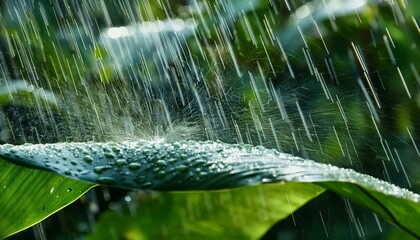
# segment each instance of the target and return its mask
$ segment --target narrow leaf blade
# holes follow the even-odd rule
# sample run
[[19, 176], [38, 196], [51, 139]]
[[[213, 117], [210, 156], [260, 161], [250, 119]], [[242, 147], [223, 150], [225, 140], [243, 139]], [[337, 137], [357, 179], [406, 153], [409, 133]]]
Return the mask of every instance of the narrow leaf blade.
[[89, 183], [78, 181], [60, 176], [49, 172], [41, 171], [20, 167], [0, 159], [0, 231], [0, 240], [37, 223], [59, 210], [71, 203], [95, 185]]

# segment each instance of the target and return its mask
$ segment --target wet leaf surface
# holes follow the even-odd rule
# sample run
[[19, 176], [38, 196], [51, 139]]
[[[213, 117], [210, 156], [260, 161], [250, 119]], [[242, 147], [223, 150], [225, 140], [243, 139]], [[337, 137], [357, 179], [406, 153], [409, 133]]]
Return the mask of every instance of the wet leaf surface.
[[82, 195], [91, 188], [95, 184], [88, 183], [67, 178], [48, 172], [25, 168], [12, 164], [0, 159], [0, 231], [0, 239], [4, 238], [15, 233], [31, 226], [37, 223], [78, 199]]
[[316, 183], [323, 187], [346, 197], [363, 206], [368, 208], [387, 220], [415, 236], [420, 236], [419, 230], [415, 225], [420, 215], [419, 195], [391, 184], [354, 171], [303, 159], [262, 147], [254, 147], [250, 145], [228, 144], [210, 141], [206, 142], [185, 141], [177, 142], [153, 141], [136, 141], [138, 142], [102, 143], [64, 143], [37, 145], [24, 145], [20, 146], [4, 145], [0, 147], [0, 156], [9, 161], [17, 164], [54, 172], [70, 178], [128, 189], [145, 189], [164, 191], [204, 190], [228, 189], [264, 183], [281, 182]]

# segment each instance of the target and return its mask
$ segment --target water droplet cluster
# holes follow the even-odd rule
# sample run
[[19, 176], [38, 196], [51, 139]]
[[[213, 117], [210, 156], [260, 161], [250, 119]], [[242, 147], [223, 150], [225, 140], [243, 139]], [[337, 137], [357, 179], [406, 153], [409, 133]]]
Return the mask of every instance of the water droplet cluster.
[[244, 186], [268, 182], [285, 181], [311, 182], [326, 181], [332, 181], [353, 182], [374, 189], [378, 189], [386, 194], [409, 199], [418, 202], [419, 196], [408, 191], [366, 175], [360, 174], [352, 170], [339, 168], [306, 160], [266, 148], [240, 144], [227, 144], [211, 141], [204, 142], [186, 141], [175, 142], [155, 141], [136, 141], [138, 142], [100, 143], [91, 142], [83, 143], [62, 143], [38, 145], [27, 144], [18, 146], [6, 145], [0, 146], [0, 156], [7, 160], [17, 164], [50, 171], [69, 177], [86, 181], [132, 189], [177, 190], [206, 189], [219, 189]]

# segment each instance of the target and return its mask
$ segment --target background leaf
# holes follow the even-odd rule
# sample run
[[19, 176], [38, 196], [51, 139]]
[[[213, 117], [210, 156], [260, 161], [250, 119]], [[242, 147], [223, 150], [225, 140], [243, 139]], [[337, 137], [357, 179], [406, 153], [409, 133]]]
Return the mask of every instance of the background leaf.
[[15, 79], [16, 80], [6, 81], [0, 85], [0, 106], [3, 106], [11, 102], [25, 106], [36, 106], [36, 103], [40, 104], [41, 102], [50, 106], [51, 107], [62, 107], [62, 103], [60, 99], [55, 96], [51, 91], [45, 90], [41, 88], [37, 88], [29, 83], [23, 80]]
[[314, 184], [286, 183], [288, 184], [270, 184], [220, 191], [161, 193], [153, 193], [141, 192], [130, 195], [129, 202], [121, 206], [116, 206], [117, 210], [104, 213], [99, 221], [95, 230], [87, 239], [102, 239], [106, 238], [121, 239], [258, 239], [277, 221], [286, 217], [305, 203], [324, 191], [321, 187]]

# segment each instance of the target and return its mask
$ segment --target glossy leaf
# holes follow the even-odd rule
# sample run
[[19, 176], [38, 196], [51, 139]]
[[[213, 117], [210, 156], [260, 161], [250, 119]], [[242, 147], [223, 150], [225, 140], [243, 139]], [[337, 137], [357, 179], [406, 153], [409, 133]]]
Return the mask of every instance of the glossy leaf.
[[230, 145], [218, 142], [199, 142], [189, 141], [168, 143], [161, 141], [139, 141], [137, 142], [105, 143], [65, 143], [38, 145], [24, 145], [20, 146], [4, 145], [0, 147], [0, 156], [14, 163], [55, 172], [64, 176], [89, 182], [98, 183], [129, 189], [143, 189], [176, 191], [185, 190], [201, 190], [224, 189], [258, 184], [264, 182], [291, 181], [309, 182], [324, 179], [329, 167], [310, 161], [304, 161], [297, 157], [261, 147], [253, 147], [249, 145]]
[[12, 164], [0, 159], [0, 231], [0, 240], [37, 223], [76, 200], [83, 194], [95, 185], [94, 184], [78, 181], [47, 172], [25, 168]]
[[272, 182], [307, 182], [318, 183], [325, 188], [330, 189], [372, 210], [380, 216], [400, 227], [414, 236], [420, 236], [420, 231], [412, 222], [418, 222], [420, 213], [419, 195], [366, 175], [361, 174], [349, 169], [344, 169], [303, 159], [262, 147], [254, 147], [249, 145], [227, 144], [219, 142], [200, 142], [188, 141], [176, 142], [154, 141], [138, 141], [136, 142], [104, 143], [65, 143], [38, 145], [25, 145], [21, 146], [3, 145], [0, 149], [0, 156], [14, 163], [50, 171], [76, 179], [130, 189], [146, 189], [172, 191], [189, 190], [203, 190], [226, 189]]

